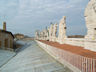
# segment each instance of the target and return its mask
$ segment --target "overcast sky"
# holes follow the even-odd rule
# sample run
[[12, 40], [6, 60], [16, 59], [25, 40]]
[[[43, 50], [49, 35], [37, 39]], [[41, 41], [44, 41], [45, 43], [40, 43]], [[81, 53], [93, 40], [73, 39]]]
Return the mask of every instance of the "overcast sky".
[[21, 33], [32, 36], [34, 35], [35, 30], [39, 29], [41, 30], [45, 28], [46, 26], [50, 26], [50, 22], [57, 23], [59, 23], [60, 19], [64, 16], [68, 17], [67, 18], [67, 35], [85, 35], [86, 33], [86, 27], [84, 17], [84, 11], [87, 4], [89, 0], [0, 0], [0, 28], [2, 28], [2, 22], [5, 21], [7, 22], [7, 30], [12, 32], [15, 33]]

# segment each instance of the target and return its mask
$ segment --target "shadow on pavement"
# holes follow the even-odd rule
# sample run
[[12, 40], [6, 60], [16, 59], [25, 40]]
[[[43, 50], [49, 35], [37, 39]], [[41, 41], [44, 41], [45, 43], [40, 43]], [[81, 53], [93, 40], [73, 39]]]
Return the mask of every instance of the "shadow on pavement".
[[14, 52], [18, 53], [22, 51], [32, 45], [28, 43], [26, 43], [26, 44]]

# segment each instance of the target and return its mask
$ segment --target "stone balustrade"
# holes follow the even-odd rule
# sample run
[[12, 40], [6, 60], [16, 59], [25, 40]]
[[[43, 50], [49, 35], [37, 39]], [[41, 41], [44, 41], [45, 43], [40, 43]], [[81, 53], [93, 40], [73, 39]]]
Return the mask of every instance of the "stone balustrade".
[[82, 38], [66, 38], [66, 39], [65, 43], [68, 44], [76, 46], [79, 46], [84, 47], [84, 40], [86, 39]]

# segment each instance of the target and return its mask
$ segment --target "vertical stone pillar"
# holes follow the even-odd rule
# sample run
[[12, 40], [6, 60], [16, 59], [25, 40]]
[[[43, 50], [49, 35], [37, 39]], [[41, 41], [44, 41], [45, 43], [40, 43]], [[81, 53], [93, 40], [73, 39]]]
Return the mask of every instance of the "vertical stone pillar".
[[59, 30], [58, 41], [60, 44], [64, 44], [65, 42], [65, 38], [67, 37], [66, 34], [66, 17], [64, 16], [61, 20], [59, 26]]

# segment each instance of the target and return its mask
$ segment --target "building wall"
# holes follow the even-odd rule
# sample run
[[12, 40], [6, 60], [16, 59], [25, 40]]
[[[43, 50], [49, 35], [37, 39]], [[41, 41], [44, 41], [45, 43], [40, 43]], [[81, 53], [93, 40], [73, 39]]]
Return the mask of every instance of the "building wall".
[[0, 32], [0, 48], [3, 49], [9, 49], [9, 48], [13, 49], [13, 46], [14, 40], [11, 34], [7, 34], [7, 33]]
[[25, 37], [21, 35], [17, 35], [16, 37], [17, 39], [21, 39]]

